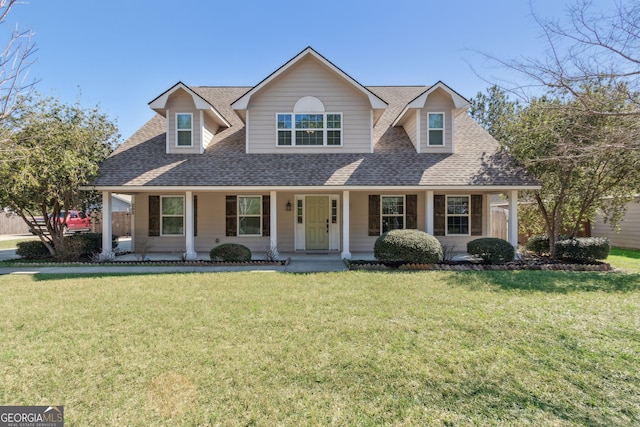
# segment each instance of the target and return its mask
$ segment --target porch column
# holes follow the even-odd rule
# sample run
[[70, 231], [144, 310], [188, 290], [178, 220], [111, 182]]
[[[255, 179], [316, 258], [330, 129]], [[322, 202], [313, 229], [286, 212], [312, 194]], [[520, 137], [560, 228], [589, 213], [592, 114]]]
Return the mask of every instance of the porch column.
[[184, 255], [186, 260], [193, 260], [197, 258], [197, 254], [194, 249], [194, 216], [193, 191], [186, 191], [185, 198], [185, 232], [186, 250]]
[[425, 204], [425, 230], [427, 234], [433, 235], [434, 231], [434, 191], [429, 190], [426, 191]]
[[350, 246], [350, 195], [349, 191], [343, 191], [342, 200], [342, 232], [343, 236], [342, 247], [342, 252], [341, 257], [344, 259], [351, 259]]
[[112, 237], [112, 204], [111, 199], [112, 193], [108, 191], [103, 191], [102, 194], [102, 251], [99, 258], [103, 261], [109, 260], [113, 258]]
[[276, 259], [279, 259], [278, 244], [277, 237], [278, 233], [277, 226], [277, 191], [271, 191], [270, 194], [270, 244], [269, 249], [271, 252], [270, 256], [272, 256]]
[[508, 229], [508, 240], [517, 251], [518, 247], [518, 208], [517, 204], [518, 200], [518, 194], [517, 190], [513, 190], [508, 193], [509, 199], [509, 206]]

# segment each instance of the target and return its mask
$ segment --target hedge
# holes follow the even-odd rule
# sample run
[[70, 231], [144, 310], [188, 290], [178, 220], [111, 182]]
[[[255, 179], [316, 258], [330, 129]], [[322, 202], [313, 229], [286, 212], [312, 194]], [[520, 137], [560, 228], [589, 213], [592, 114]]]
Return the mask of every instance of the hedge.
[[384, 263], [417, 263], [421, 264], [428, 263], [436, 263], [441, 261], [443, 257], [443, 251], [440, 242], [434, 237], [429, 234], [422, 231], [410, 229], [390, 230], [378, 237], [374, 245], [374, 254], [375, 258]]
[[247, 262], [251, 261], [252, 255], [250, 249], [243, 245], [232, 243], [224, 243], [211, 249], [210, 254], [211, 261], [236, 262]]
[[555, 243], [556, 258], [583, 262], [607, 259], [611, 248], [610, 239], [602, 237], [590, 237], [588, 238], [577, 238], [561, 240]]
[[493, 264], [503, 263], [513, 261], [515, 256], [515, 249], [508, 241], [497, 238], [478, 238], [467, 243], [467, 252], [472, 255], [479, 257], [486, 263]]

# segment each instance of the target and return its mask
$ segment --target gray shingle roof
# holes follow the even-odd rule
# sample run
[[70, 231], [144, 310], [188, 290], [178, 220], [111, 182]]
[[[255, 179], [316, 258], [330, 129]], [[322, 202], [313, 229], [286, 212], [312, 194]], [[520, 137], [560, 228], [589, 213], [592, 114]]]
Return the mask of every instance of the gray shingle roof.
[[185, 187], [208, 186], [216, 187], [235, 186], [321, 186], [411, 186], [438, 187], [482, 186], [525, 187], [539, 184], [499, 152], [497, 142], [472, 119], [463, 113], [455, 119], [455, 154], [417, 154], [404, 129], [390, 126], [409, 101], [425, 91], [426, 86], [403, 86], [399, 87], [367, 87], [370, 91], [390, 104], [374, 128], [374, 153], [358, 154], [245, 154], [245, 126], [229, 105], [251, 88], [245, 87], [191, 87], [194, 91], [213, 105], [233, 125], [216, 135], [204, 154], [165, 154], [165, 119], [157, 114], [124, 143], [101, 165], [99, 177], [92, 182], [97, 187], [158, 186], [181, 186]]

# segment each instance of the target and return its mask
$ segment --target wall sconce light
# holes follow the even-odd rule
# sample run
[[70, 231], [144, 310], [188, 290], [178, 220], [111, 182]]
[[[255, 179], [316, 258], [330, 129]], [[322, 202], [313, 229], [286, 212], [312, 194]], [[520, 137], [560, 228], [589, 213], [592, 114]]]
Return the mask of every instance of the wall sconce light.
[[286, 211], [290, 211], [292, 210], [292, 206], [289, 200], [286, 205]]

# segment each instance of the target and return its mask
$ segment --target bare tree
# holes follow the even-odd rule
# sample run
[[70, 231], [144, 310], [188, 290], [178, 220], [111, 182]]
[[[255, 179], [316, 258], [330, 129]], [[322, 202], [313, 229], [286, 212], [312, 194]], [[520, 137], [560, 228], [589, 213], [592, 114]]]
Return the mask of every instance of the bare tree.
[[[488, 54], [482, 54], [490, 60], [529, 79], [530, 85], [512, 85], [505, 81], [500, 87], [527, 99], [530, 87], [535, 87], [555, 91], [557, 95], [575, 98], [584, 109], [594, 113], [609, 115], [640, 115], [640, 105], [635, 95], [640, 91], [640, 4], [636, 1], [617, 0], [614, 7], [606, 11], [598, 10], [590, 0], [579, 0], [567, 9], [564, 19], [546, 19], [537, 14], [532, 4], [532, 16], [540, 28], [547, 46], [546, 55], [543, 59], [525, 56], [513, 59], [504, 59]], [[611, 111], [607, 109], [608, 104], [594, 104], [593, 99], [587, 99], [588, 93], [584, 89], [597, 87], [603, 84], [616, 84], [627, 91], [629, 101], [634, 102], [637, 108], [627, 112]]]
[[14, 0], [0, 0], [0, 34], [9, 38], [0, 51], [0, 149], [4, 148], [8, 137], [7, 129], [10, 125], [10, 120], [20, 109], [23, 103], [29, 96], [37, 80], [28, 80], [29, 68], [35, 62], [34, 55], [36, 47], [32, 40], [33, 33], [31, 29], [25, 30], [7, 23], [7, 18], [11, 10], [18, 2]]

